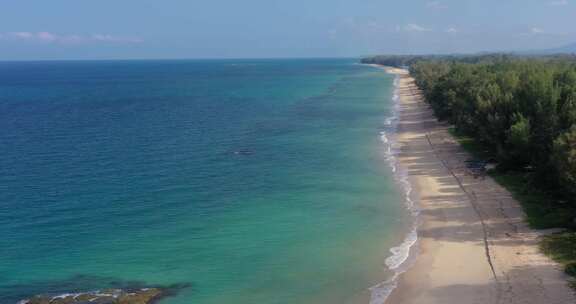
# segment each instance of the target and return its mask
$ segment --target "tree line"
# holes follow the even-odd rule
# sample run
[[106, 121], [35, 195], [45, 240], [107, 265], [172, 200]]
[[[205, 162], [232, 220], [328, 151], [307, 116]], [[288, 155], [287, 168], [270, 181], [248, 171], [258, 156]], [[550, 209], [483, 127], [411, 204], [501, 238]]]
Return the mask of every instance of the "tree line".
[[497, 54], [477, 56], [379, 56], [363, 59], [362, 62], [402, 67], [409, 66], [411, 74], [439, 119], [452, 123], [458, 132], [468, 135], [484, 146], [498, 163], [498, 170], [515, 170], [529, 173], [533, 184], [576, 206], [576, 119], [576, 57], [571, 55], [544, 56], [520, 56]]

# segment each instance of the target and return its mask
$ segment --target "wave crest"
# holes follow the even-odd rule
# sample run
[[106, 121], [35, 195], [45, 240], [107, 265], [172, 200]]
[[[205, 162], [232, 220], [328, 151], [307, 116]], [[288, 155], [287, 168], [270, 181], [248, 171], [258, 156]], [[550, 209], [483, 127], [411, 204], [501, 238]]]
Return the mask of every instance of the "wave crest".
[[406, 271], [409, 266], [407, 262], [409, 259], [413, 250], [417, 244], [418, 238], [417, 228], [418, 224], [417, 217], [419, 214], [419, 210], [412, 198], [412, 189], [407, 172], [400, 167], [396, 156], [399, 151], [399, 146], [394, 137], [397, 131], [397, 127], [399, 119], [399, 112], [400, 102], [399, 91], [400, 77], [397, 75], [394, 80], [393, 107], [392, 115], [385, 118], [384, 122], [385, 126], [384, 131], [380, 132], [380, 137], [384, 145], [385, 157], [391, 168], [395, 176], [397, 183], [401, 186], [404, 191], [404, 202], [407, 209], [414, 218], [411, 229], [401, 244], [390, 249], [391, 255], [385, 261], [387, 268], [394, 273], [391, 278], [370, 288], [371, 295], [370, 304], [383, 304], [392, 292], [397, 286], [397, 280], [400, 274]]

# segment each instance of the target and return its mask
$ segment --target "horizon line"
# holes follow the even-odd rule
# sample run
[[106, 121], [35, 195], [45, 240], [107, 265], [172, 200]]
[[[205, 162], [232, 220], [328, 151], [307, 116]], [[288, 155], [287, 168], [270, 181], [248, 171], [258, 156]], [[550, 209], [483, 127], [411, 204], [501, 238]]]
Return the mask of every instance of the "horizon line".
[[303, 59], [359, 59], [371, 55], [363, 55], [359, 56], [327, 56], [323, 57], [317, 56], [303, 57], [285, 57], [281, 56], [277, 57], [198, 57], [194, 58], [190, 57], [166, 58], [95, 58], [77, 59], [73, 58], [67, 59], [0, 59], [0, 63], [17, 62], [51, 62], [74, 61], [174, 61], [197, 60], [211, 60], [215, 61], [220, 60], [280, 60]]

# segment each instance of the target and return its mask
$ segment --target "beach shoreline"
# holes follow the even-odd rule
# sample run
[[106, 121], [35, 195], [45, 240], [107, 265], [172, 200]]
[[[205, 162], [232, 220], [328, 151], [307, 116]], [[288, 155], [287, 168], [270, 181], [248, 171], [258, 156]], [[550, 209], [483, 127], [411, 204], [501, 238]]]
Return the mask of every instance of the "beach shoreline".
[[541, 253], [538, 244], [539, 237], [545, 232], [531, 230], [524, 221], [524, 214], [520, 205], [508, 192], [489, 177], [475, 178], [466, 172], [464, 161], [472, 158], [448, 132], [449, 126], [436, 120], [431, 109], [423, 100], [407, 70], [379, 66], [400, 79], [397, 89], [399, 96], [399, 119], [395, 136], [399, 149], [396, 156], [400, 169], [404, 171], [413, 190], [411, 194], [420, 208], [417, 245], [410, 252], [410, 262], [398, 276], [395, 288], [386, 300], [386, 304], [421, 303], [459, 303], [576, 303], [576, 298], [559, 266]]

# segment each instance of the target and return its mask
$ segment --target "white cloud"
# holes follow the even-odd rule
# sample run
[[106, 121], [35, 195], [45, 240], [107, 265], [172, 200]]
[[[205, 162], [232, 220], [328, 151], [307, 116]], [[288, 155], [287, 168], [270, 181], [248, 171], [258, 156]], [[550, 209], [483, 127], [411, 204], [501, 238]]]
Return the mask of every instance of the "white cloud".
[[13, 33], [8, 33], [8, 37], [12, 36], [16, 38], [23, 39], [33, 39], [35, 35], [29, 32], [11, 32]]
[[57, 40], [58, 38], [58, 37], [51, 33], [47, 32], [40, 32], [36, 34], [36, 37], [40, 40], [42, 40], [48, 42], [53, 42]]
[[444, 31], [447, 33], [456, 33], [460, 32], [459, 30], [453, 27], [449, 27], [451, 28], [448, 28]]
[[532, 27], [526, 32], [521, 33], [518, 35], [523, 36], [530, 36], [541, 35], [546, 34], [546, 30], [545, 32], [542, 28], [536, 27]]
[[137, 43], [142, 42], [142, 40], [138, 38], [119, 37], [111, 35], [95, 34], [90, 37], [91, 39], [96, 41], [113, 42]]
[[133, 37], [123, 37], [105, 34], [79, 35], [75, 34], [65, 35], [57, 34], [49, 32], [7, 32], [5, 33], [0, 33], [0, 39], [5, 40], [15, 40], [36, 42], [49, 43], [71, 44], [96, 42], [117, 43], [138, 43], [143, 42], [142, 39]]
[[554, 6], [564, 6], [569, 4], [568, 0], [552, 0], [554, 1], [549, 1], [548, 4]]
[[407, 32], [426, 32], [433, 31], [429, 28], [428, 28], [415, 24], [411, 23], [403, 26], [397, 26], [396, 29], [397, 32], [402, 32], [400, 31]]

